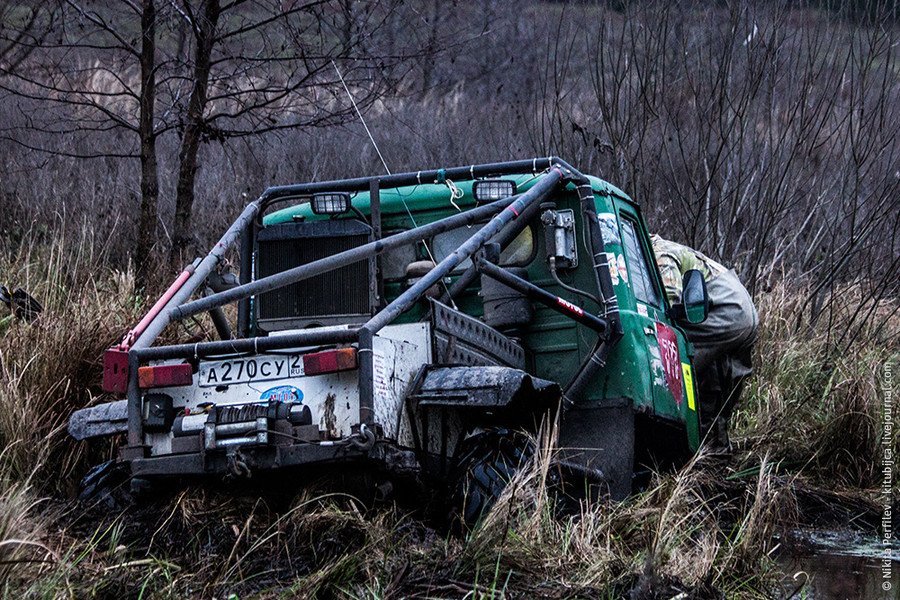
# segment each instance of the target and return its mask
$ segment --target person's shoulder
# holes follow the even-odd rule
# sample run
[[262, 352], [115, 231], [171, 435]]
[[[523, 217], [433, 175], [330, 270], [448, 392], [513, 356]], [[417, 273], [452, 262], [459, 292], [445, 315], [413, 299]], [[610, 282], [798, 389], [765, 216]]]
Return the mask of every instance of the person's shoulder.
[[663, 238], [657, 233], [651, 233], [650, 235], [651, 245], [653, 246], [654, 250], [658, 252], [665, 249], [672, 244], [671, 242]]
[[654, 251], [658, 255], [669, 255], [673, 257], [677, 257], [686, 249], [684, 246], [663, 238], [656, 233], [650, 235], [651, 241]]

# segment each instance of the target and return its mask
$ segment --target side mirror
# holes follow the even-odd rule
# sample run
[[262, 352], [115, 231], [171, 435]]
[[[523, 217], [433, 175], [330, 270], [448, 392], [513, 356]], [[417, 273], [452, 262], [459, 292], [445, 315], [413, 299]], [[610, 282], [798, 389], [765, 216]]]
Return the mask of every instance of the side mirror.
[[708, 315], [710, 303], [706, 284], [702, 273], [699, 270], [693, 269], [685, 273], [683, 277], [683, 287], [682, 302], [685, 318], [688, 323], [695, 324], [705, 321]]
[[669, 316], [677, 320], [682, 320], [693, 325], [705, 321], [708, 315], [710, 304], [707, 288], [703, 275], [699, 270], [693, 269], [684, 273], [682, 284], [682, 302], [672, 306]]

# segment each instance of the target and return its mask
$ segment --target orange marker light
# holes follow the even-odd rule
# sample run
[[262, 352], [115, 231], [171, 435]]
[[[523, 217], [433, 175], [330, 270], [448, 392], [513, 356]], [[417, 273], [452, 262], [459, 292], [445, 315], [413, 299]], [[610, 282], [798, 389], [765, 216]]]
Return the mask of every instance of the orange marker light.
[[356, 348], [351, 347], [303, 355], [304, 372], [307, 376], [354, 369], [358, 366]]
[[139, 387], [143, 389], [151, 388], [190, 385], [192, 384], [192, 368], [190, 364], [186, 364], [150, 366], [139, 367]]

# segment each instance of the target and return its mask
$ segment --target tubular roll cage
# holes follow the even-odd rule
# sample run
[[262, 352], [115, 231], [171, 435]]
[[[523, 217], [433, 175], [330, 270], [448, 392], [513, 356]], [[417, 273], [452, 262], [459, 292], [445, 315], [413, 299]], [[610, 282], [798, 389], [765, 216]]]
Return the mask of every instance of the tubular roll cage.
[[[360, 403], [359, 426], [374, 426], [373, 385], [373, 339], [376, 333], [412, 306], [432, 286], [465, 260], [473, 257], [473, 264], [444, 295], [452, 297], [467, 287], [481, 272], [598, 331], [598, 342], [564, 392], [568, 401], [578, 395], [623, 333], [589, 180], [565, 161], [553, 157], [507, 162], [268, 188], [257, 200], [251, 202], [206, 256], [187, 267], [136, 328], [127, 334], [117, 350], [127, 353], [126, 392], [127, 404], [127, 446], [121, 451], [124, 459], [144, 459], [141, 395], [138, 375], [140, 364], [155, 360], [186, 359], [258, 352], [302, 346], [358, 342]], [[267, 337], [246, 337], [250, 316], [250, 296], [280, 288], [364, 259], [370, 259], [386, 250], [425, 239], [439, 233], [475, 223], [491, 216], [491, 220], [398, 297], [357, 328], [320, 331], [312, 330]], [[490, 263], [479, 251], [490, 241], [504, 246], [523, 229], [545, 199], [569, 182], [575, 184], [589, 229], [588, 244], [605, 314], [598, 318]], [[264, 211], [276, 202], [307, 198], [319, 192], [364, 192], [370, 193], [370, 220], [374, 240], [368, 243], [252, 282], [253, 235]], [[528, 191], [387, 237], [382, 239], [379, 190], [412, 185], [471, 180], [485, 177], [546, 172]], [[168, 323], [208, 311], [213, 312], [234, 301], [238, 302], [238, 322], [242, 338], [203, 343], [150, 347]], [[241, 237], [240, 285], [190, 302], [186, 302], [210, 275], [224, 254]], [[506, 225], [518, 219], [522, 224], [508, 229]]]

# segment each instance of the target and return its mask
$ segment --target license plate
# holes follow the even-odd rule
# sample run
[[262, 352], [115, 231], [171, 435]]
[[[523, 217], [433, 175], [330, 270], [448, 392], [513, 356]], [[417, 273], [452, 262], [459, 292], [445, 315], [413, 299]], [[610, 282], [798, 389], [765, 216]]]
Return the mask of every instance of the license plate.
[[212, 362], [201, 363], [199, 369], [199, 386], [208, 387], [241, 383], [299, 377], [304, 375], [302, 355], [265, 355], [248, 358], [241, 358]]

